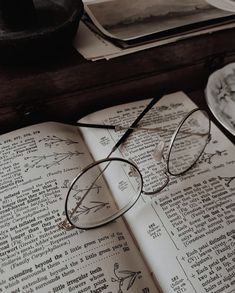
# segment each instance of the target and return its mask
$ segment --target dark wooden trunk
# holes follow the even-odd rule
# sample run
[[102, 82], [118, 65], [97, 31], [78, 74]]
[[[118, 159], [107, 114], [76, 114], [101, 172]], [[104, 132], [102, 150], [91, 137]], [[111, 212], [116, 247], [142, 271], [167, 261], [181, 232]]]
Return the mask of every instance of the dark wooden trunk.
[[[22, 65], [0, 66], [0, 132], [5, 132], [26, 125], [46, 120], [55, 120], [63, 122], [72, 122], [90, 112], [116, 104], [161, 95], [180, 90], [185, 91], [199, 106], [206, 107], [204, 91], [208, 77], [213, 71], [231, 62], [235, 62], [235, 29], [232, 28], [183, 40], [173, 43], [113, 59], [108, 61], [104, 60], [93, 62], [86, 60], [73, 49], [58, 58], [55, 51], [53, 56], [48, 59], [44, 58], [35, 63], [23, 63]], [[231, 139], [235, 143], [235, 140], [230, 133], [226, 133]]]

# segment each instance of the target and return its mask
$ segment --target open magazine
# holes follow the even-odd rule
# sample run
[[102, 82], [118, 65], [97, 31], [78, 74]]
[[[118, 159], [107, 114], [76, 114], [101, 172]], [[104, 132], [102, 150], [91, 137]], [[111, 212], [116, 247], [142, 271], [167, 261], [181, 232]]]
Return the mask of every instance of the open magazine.
[[[69, 186], [73, 179], [87, 164], [106, 157], [121, 134], [109, 129], [96, 129], [66, 125], [59, 123], [49, 122], [27, 127], [1, 136], [0, 219], [0, 292], [118, 292], [155, 292], [199, 292], [232, 292], [235, 280], [234, 273], [234, 236], [235, 176], [234, 145], [213, 124], [211, 131], [212, 138], [199, 161], [190, 171], [179, 177], [172, 177], [163, 191], [154, 196], [142, 195], [134, 206], [121, 218], [105, 226], [90, 230], [73, 229], [69, 231], [60, 230], [59, 225], [64, 219], [64, 203]], [[157, 125], [167, 129], [172, 129], [186, 112], [196, 107], [185, 94], [179, 92], [163, 97], [143, 118], [142, 124], [153, 126]], [[133, 161], [143, 170], [143, 176], [148, 179], [148, 171], [154, 163], [151, 152], [159, 138], [159, 133], [154, 134], [133, 132], [129, 140], [115, 152], [115, 156], [120, 156]], [[82, 122], [89, 123], [130, 125], [137, 115], [147, 105], [148, 99], [113, 107], [93, 113], [83, 118]], [[161, 136], [167, 142], [169, 141], [167, 132]]]
[[163, 40], [172, 37], [177, 37], [193, 33], [194, 32], [211, 28], [221, 25], [227, 24], [234, 21], [234, 13], [218, 9], [210, 5], [203, 0], [186, 0], [188, 1], [176, 0], [165, 1], [163, 0], [150, 0], [146, 1], [142, 0], [114, 0], [110, 1], [105, 0], [101, 1], [92, 1], [85, 2], [85, 13], [83, 17], [83, 21], [91, 30], [108, 40], [121, 47], [125, 48], [159, 40]]

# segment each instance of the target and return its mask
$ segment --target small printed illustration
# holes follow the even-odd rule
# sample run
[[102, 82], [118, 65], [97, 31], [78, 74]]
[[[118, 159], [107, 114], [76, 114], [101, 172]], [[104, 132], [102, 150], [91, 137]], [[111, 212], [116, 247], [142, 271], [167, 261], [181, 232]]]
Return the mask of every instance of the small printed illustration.
[[[90, 206], [86, 205], [80, 205], [75, 209], [75, 208], [70, 211], [70, 215], [73, 214], [73, 221], [78, 221], [79, 219], [79, 217], [88, 215], [91, 213], [95, 213], [106, 207], [110, 205], [111, 204], [99, 201], [91, 201], [89, 202]], [[75, 214], [74, 212], [75, 211]]]
[[226, 176], [228, 177], [222, 176], [218, 176], [219, 179], [225, 183], [225, 186], [230, 187], [233, 185], [235, 185], [235, 176]]
[[[71, 190], [71, 191], [73, 195], [73, 198], [77, 200], [77, 201], [81, 199], [80, 194], [84, 194], [84, 193], [89, 190], [90, 192], [91, 190], [96, 191], [96, 194], [99, 194], [101, 189], [103, 187], [97, 184], [93, 184], [93, 186], [88, 188], [79, 188], [78, 185], [74, 184]], [[70, 185], [70, 182], [67, 178], [63, 183], [61, 187], [61, 188], [68, 189], [69, 189]]]
[[[81, 197], [77, 197], [75, 202], [73, 202], [73, 208], [69, 208], [69, 210], [67, 210], [68, 214], [68, 216], [73, 224], [72, 225], [76, 226], [79, 222], [83, 222], [87, 221], [89, 223], [90, 219], [94, 220], [94, 216], [95, 217], [97, 212], [103, 213], [103, 210], [107, 208], [109, 209], [110, 207], [110, 203], [108, 203], [100, 201], [90, 201], [86, 204], [82, 204], [82, 199]], [[65, 229], [68, 230], [71, 228], [71, 225], [66, 219], [60, 223], [59, 224], [59, 228]], [[63, 216], [67, 216], [65, 212], [63, 212]]]
[[77, 151], [73, 151], [75, 152], [67, 151], [69, 152], [62, 153], [58, 153], [54, 152], [54, 153], [49, 155], [45, 155], [31, 156], [25, 157], [25, 160], [29, 160], [30, 162], [31, 163], [26, 163], [24, 167], [25, 167], [25, 172], [27, 172], [31, 169], [36, 168], [40, 168], [40, 167], [48, 169], [54, 166], [59, 166], [61, 162], [67, 159], [72, 159], [73, 157], [77, 157], [83, 154], [84, 153]]
[[217, 157], [221, 157], [222, 155], [226, 155], [227, 153], [227, 151], [225, 150], [219, 151], [221, 150], [216, 150], [216, 151], [212, 153], [206, 152], [204, 150], [204, 152], [201, 157], [200, 160], [200, 162], [205, 162], [209, 164], [212, 164], [212, 160], [216, 158]]
[[114, 282], [118, 283], [118, 289], [117, 293], [123, 293], [128, 291], [133, 285], [136, 279], [141, 277], [141, 272], [139, 271], [136, 272], [128, 270], [121, 270], [119, 269], [119, 265], [120, 264], [116, 263], [114, 265], [114, 277], [111, 278], [111, 281]]
[[[67, 209], [68, 216], [73, 224], [77, 223], [94, 221], [95, 217], [100, 217], [100, 215], [104, 215], [106, 212], [106, 210], [110, 210], [111, 206], [110, 202], [104, 199], [101, 192], [103, 187], [95, 183], [91, 186], [88, 184], [81, 185], [72, 183], [66, 178], [60, 187], [66, 190], [66, 199], [67, 205], [66, 209]], [[64, 226], [64, 223], [61, 224]]]
[[61, 138], [55, 135], [49, 136], [51, 135], [49, 135], [44, 138], [40, 140], [39, 141], [39, 142], [43, 142], [45, 143], [45, 147], [47, 147], [51, 148], [53, 146], [57, 146], [62, 144], [69, 145], [75, 144], [79, 144], [79, 142], [68, 138]]

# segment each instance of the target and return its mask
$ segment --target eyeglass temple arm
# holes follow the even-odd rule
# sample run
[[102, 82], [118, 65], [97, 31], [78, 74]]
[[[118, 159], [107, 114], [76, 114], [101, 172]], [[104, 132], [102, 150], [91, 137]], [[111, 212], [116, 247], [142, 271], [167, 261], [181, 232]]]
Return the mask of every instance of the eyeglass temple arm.
[[89, 124], [77, 122], [76, 125], [80, 127], [96, 128], [101, 129], [111, 129], [116, 131], [132, 129], [133, 130], [163, 130], [163, 129], [159, 127], [155, 128], [137, 127], [139, 126], [131, 127], [127, 127], [119, 125], [100, 124]]
[[[89, 124], [77, 122], [76, 125], [80, 127], [96, 128], [101, 129], [111, 129], [116, 131], [125, 130], [133, 130], [131, 131], [137, 130], [156, 131], [161, 131], [168, 132], [169, 130], [158, 127], [151, 128], [147, 127], [137, 127], [139, 126], [131, 127], [132, 126], [128, 127], [118, 125], [100, 124]], [[186, 131], [180, 131], [185, 134], [204, 136], [202, 135], [206, 135], [209, 133], [202, 133]], [[175, 131], [170, 131], [173, 132]]]
[[[154, 97], [150, 102], [144, 109], [137, 117], [131, 125], [130, 128], [127, 129], [123, 135], [118, 141], [113, 148], [111, 152], [111, 153], [115, 151], [128, 137], [133, 131], [139, 122], [144, 116], [154, 105], [159, 99], [159, 97]], [[79, 126], [88, 127], [89, 124], [89, 127], [93, 127], [99, 128], [99, 124], [90, 124], [82, 123], [78, 122], [77, 125]], [[115, 129], [115, 126], [109, 125], [108, 126], [111, 129]], [[103, 125], [101, 128], [106, 128], [107, 130], [107, 126]]]
[[112, 125], [108, 125], [104, 124], [106, 125], [98, 124], [91, 124], [79, 122], [75, 122], [77, 123], [74, 125], [81, 127], [93, 128], [104, 129], [111, 129], [115, 130], [116, 128], [116, 126]]

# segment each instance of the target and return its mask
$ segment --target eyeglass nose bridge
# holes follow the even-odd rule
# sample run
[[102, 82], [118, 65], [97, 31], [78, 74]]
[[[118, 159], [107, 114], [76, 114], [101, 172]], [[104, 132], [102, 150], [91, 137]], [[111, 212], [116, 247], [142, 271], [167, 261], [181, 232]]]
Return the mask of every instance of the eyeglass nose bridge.
[[164, 159], [163, 153], [164, 152], [165, 144], [165, 143], [162, 139], [157, 145], [154, 150], [153, 153], [153, 158], [158, 162], [159, 162], [163, 159]]
[[162, 185], [158, 188], [152, 191], [146, 191], [143, 187], [142, 193], [149, 196], [154, 195], [164, 189], [168, 184], [170, 179], [168, 174], [167, 171], [166, 165], [164, 163], [166, 163], [163, 152], [164, 152], [165, 147], [165, 143], [162, 139], [157, 145], [154, 150], [152, 155], [154, 159], [156, 162], [160, 162], [163, 161], [163, 166], [163, 170], [162, 170], [166, 178], [166, 179], [163, 185]]

